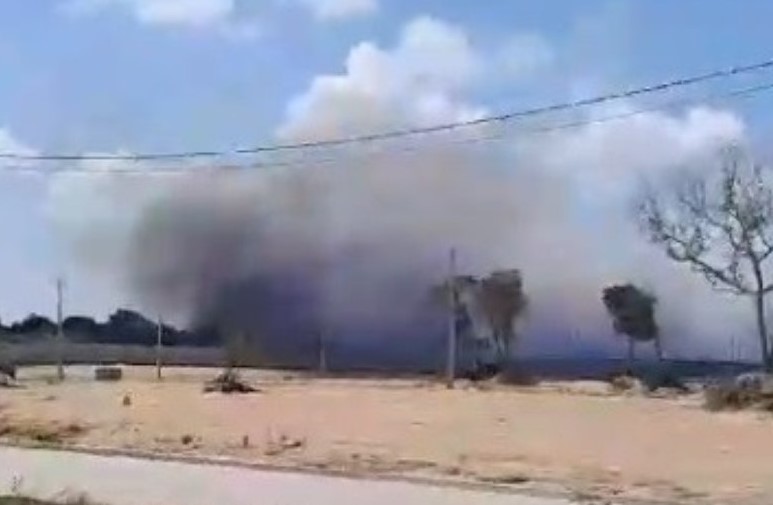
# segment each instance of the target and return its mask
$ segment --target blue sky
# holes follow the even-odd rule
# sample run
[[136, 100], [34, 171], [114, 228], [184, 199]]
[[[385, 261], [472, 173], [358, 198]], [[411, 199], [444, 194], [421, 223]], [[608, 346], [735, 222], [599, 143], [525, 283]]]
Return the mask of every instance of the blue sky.
[[[432, 19], [461, 31], [486, 69], [476, 82], [431, 93], [490, 112], [528, 107], [773, 57], [772, 3], [762, 1], [702, 0], [577, 0], [482, 2], [451, 0], [5, 0], [0, 3], [0, 128], [15, 142], [1, 147], [56, 152], [170, 151], [227, 148], [274, 142], [282, 124], [306, 133], [291, 116], [290, 103], [301, 95], [314, 102], [300, 114], [305, 118], [323, 106], [313, 101], [312, 84], [317, 76], [345, 74], [344, 64], [352, 48], [365, 41], [387, 54], [400, 44], [402, 30], [417, 18]], [[0, 226], [5, 240], [0, 255], [0, 275], [12, 281], [0, 287], [0, 314], [5, 320], [33, 310], [51, 313], [51, 281], [68, 261], [47, 214], [48, 182], [26, 176], [9, 174], [0, 176]], [[763, 144], [772, 124], [764, 113], [773, 103], [770, 96], [729, 107], [743, 122], [749, 136]], [[103, 313], [123, 295], [98, 296], [87, 278], [70, 283], [73, 310]], [[438, 75], [451, 79], [458, 63], [454, 61]], [[733, 83], [762, 82], [761, 78]]]
[[[538, 33], [557, 49], [560, 66], [578, 72], [581, 64], [596, 78], [609, 80], [608, 86], [640, 83], [766, 57], [772, 36], [766, 22], [773, 13], [773, 5], [767, 2], [699, 1], [597, 1], [503, 2], [495, 7], [462, 1], [382, 1], [377, 14], [332, 22], [318, 22], [300, 6], [274, 6], [257, 15], [265, 33], [252, 39], [234, 40], [212, 28], [146, 24], [132, 17], [131, 7], [107, 7], [88, 15], [63, 15], [62, 0], [9, 0], [0, 4], [0, 123], [12, 128], [15, 135], [44, 150], [110, 150], [118, 148], [167, 150], [255, 143], [268, 139], [282, 116], [289, 97], [304, 91], [313, 75], [338, 71], [350, 46], [364, 39], [390, 45], [402, 25], [413, 17], [426, 14], [463, 26], [473, 38], [493, 47], [501, 40], [521, 31]], [[540, 96], [530, 90], [497, 89], [497, 102], [518, 107], [555, 97], [560, 90]]]

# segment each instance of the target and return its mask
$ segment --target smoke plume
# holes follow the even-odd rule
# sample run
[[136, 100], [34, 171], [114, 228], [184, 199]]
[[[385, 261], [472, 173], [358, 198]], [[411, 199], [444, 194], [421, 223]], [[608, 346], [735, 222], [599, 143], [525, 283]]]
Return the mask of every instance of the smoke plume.
[[[471, 132], [307, 153], [291, 166], [244, 171], [165, 176], [106, 175], [87, 181], [59, 180], [54, 205], [70, 211], [58, 214], [60, 229], [91, 274], [120, 273], [114, 280], [145, 306], [175, 314], [191, 325], [214, 325], [248, 333], [263, 345], [307, 351], [320, 332], [351, 342], [378, 342], [410, 353], [429, 342], [441, 342], [445, 315], [432, 305], [428, 290], [446, 275], [449, 248], [457, 248], [461, 273], [484, 275], [496, 269], [521, 269], [531, 310], [519, 351], [563, 351], [615, 345], [599, 294], [605, 285], [632, 281], [654, 292], [660, 301], [658, 314], [666, 353], [721, 354], [732, 332], [743, 333], [746, 311], [711, 291], [697, 278], [642, 241], [628, 213], [628, 205], [642, 176], [657, 180], [676, 167], [708, 165], [720, 145], [743, 139], [743, 122], [727, 111], [698, 107], [680, 114], [646, 113], [618, 122], [598, 123], [543, 135], [519, 135], [516, 129], [505, 141], [465, 143]], [[319, 76], [290, 106], [277, 134], [280, 141], [299, 141], [479, 117], [486, 109], [464, 99], [487, 63], [458, 28], [428, 18], [409, 23], [396, 46], [387, 50], [366, 42], [352, 48], [342, 74]], [[613, 110], [594, 110], [586, 118], [629, 110], [636, 105], [628, 102]], [[576, 348], [567, 347], [568, 337], [579, 334]], [[492, 133], [478, 129], [472, 136]]]

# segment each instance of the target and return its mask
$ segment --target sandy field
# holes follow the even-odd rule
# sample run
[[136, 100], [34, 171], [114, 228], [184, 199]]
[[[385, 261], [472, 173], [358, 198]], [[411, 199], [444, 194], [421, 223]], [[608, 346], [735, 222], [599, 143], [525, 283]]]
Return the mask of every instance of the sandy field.
[[670, 503], [773, 503], [773, 416], [753, 413], [707, 413], [700, 408], [701, 397], [657, 398], [614, 394], [602, 383], [543, 384], [535, 387], [496, 387], [480, 390], [463, 384], [451, 391], [430, 380], [316, 379], [275, 372], [245, 372], [242, 376], [262, 391], [245, 395], [204, 394], [203, 381], [216, 375], [217, 370], [166, 369], [163, 382], [155, 382], [153, 368], [129, 367], [121, 383], [93, 382], [91, 367], [70, 367], [65, 384], [51, 383], [52, 369], [37, 368], [21, 370], [21, 389], [0, 389], [0, 439], [5, 442], [107, 448], [189, 456], [226, 457], [245, 462], [366, 475], [404, 475], [492, 483], [533, 490], [566, 492], [577, 498], [663, 499]]

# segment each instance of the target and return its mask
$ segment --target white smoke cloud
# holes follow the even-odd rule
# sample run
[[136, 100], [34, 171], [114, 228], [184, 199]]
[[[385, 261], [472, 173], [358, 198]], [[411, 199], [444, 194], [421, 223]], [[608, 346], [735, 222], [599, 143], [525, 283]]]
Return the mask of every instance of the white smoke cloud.
[[461, 94], [473, 84], [480, 69], [481, 62], [464, 31], [457, 27], [429, 17], [422, 17], [409, 22], [403, 29], [397, 47], [386, 51], [370, 42], [363, 42], [352, 48], [347, 57], [344, 75], [323, 75], [313, 79], [309, 91], [291, 101], [286, 122], [279, 130], [279, 136], [286, 138], [314, 138], [344, 136], [365, 132], [373, 132], [396, 126], [432, 125], [445, 122], [471, 119], [483, 115], [484, 109], [463, 103]]
[[[609, 322], [598, 297], [607, 283], [632, 280], [653, 288], [661, 299], [661, 316], [675, 352], [699, 348], [714, 354], [723, 352], [730, 333], [744, 327], [745, 309], [708, 290], [702, 279], [669, 261], [641, 239], [627, 208], [644, 176], [656, 179], [682, 167], [709, 162], [722, 144], [743, 140], [744, 123], [731, 112], [698, 106], [681, 114], [653, 112], [549, 134], [519, 137], [516, 132], [511, 141], [468, 147], [433, 147], [430, 141], [416, 154], [370, 159], [365, 166], [354, 163], [336, 169], [349, 174], [337, 179], [342, 188], [335, 193], [349, 221], [341, 226], [351, 231], [358, 225], [377, 234], [389, 225], [405, 240], [440, 248], [455, 244], [470, 268], [479, 272], [504, 266], [524, 269], [527, 288], [534, 300], [531, 324], [537, 334], [552, 327], [565, 335], [575, 328], [589, 337], [609, 337]], [[279, 135], [289, 139], [330, 138], [353, 133], [411, 125], [435, 124], [482, 115], [486, 108], [466, 101], [464, 91], [475, 84], [476, 73], [488, 64], [460, 29], [437, 20], [424, 19], [408, 24], [397, 46], [389, 51], [364, 42], [350, 51], [344, 74], [317, 77], [305, 93], [293, 101]], [[624, 103], [590, 112], [589, 120], [633, 111], [636, 103]], [[425, 98], [431, 97], [443, 107], [423, 108]], [[439, 59], [427, 55], [451, 55]]]
[[[333, 151], [335, 164], [316, 162], [312, 153], [296, 168], [207, 179], [195, 175], [182, 183], [129, 184], [118, 176], [55, 179], [52, 186], [52, 205], [67, 237], [81, 237], [78, 257], [92, 244], [109, 242], [116, 247], [102, 258], [86, 257], [91, 268], [102, 261], [106, 270], [142, 278], [143, 287], [163, 278], [163, 294], [183, 306], [201, 293], [189, 272], [205, 272], [221, 283], [304, 262], [325, 264], [335, 255], [343, 265], [328, 268], [322, 291], [327, 316], [334, 319], [388, 312], [407, 300], [396, 286], [402, 277], [411, 277], [415, 289], [442, 277], [448, 247], [458, 247], [463, 269], [480, 274], [496, 268], [522, 268], [532, 307], [525, 347], [565, 347], [562, 337], [577, 329], [591, 342], [611, 342], [610, 325], [599, 296], [607, 283], [631, 280], [652, 288], [659, 298], [667, 352], [696, 351], [717, 355], [725, 351], [730, 333], [747, 330], [745, 308], [710, 291], [699, 277], [672, 263], [641, 239], [626, 209], [642, 176], [666, 176], [671, 169], [708, 161], [721, 144], [744, 139], [744, 123], [730, 112], [700, 106], [679, 114], [653, 112], [618, 121], [594, 124], [544, 135], [525, 135], [490, 143], [458, 144], [469, 132]], [[317, 76], [304, 93], [292, 100], [276, 135], [283, 141], [319, 139], [481, 117], [487, 108], [468, 99], [490, 61], [461, 28], [430, 17], [409, 22], [392, 49], [366, 41], [351, 48], [342, 74]], [[628, 102], [612, 112], [628, 110], [636, 105]], [[214, 257], [220, 263], [213, 274], [210, 263]], [[397, 289], [399, 296], [383, 294]], [[218, 248], [216, 241], [231, 245]]]

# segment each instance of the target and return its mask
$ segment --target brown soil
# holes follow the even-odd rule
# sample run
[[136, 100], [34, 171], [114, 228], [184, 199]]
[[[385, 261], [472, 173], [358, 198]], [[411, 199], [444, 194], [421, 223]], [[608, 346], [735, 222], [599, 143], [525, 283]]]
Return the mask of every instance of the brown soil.
[[367, 474], [402, 474], [473, 480], [506, 485], [559, 485], [579, 497], [660, 498], [681, 502], [752, 502], [773, 497], [773, 416], [751, 412], [711, 414], [702, 410], [700, 396], [658, 399], [609, 394], [607, 386], [599, 383], [548, 384], [532, 388], [493, 387], [484, 391], [467, 387], [450, 390], [426, 380], [382, 380], [306, 379], [275, 373], [246, 373], [242, 376], [261, 390], [261, 394], [229, 395], [202, 392], [202, 384], [216, 375], [218, 370], [166, 370], [164, 382], [155, 383], [153, 368], [127, 368], [122, 382], [97, 384], [82, 368], [69, 370], [74, 377], [60, 385], [44, 381], [49, 369], [21, 370], [22, 389], [6, 390], [0, 398], [0, 435], [7, 440], [41, 432], [45, 442], [201, 456], [226, 456], [243, 461]]

